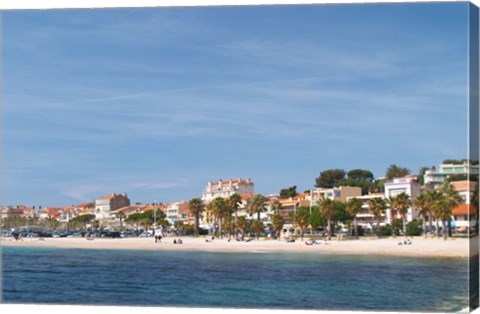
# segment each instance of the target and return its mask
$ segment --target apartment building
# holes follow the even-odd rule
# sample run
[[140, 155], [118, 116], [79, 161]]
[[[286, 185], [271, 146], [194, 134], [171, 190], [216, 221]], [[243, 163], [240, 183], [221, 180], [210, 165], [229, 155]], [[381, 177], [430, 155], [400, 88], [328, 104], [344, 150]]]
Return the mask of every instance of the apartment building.
[[254, 194], [254, 184], [250, 178], [247, 179], [239, 178], [237, 179], [221, 180], [214, 182], [209, 181], [202, 194], [202, 201], [209, 202], [218, 197], [226, 198], [234, 194]]

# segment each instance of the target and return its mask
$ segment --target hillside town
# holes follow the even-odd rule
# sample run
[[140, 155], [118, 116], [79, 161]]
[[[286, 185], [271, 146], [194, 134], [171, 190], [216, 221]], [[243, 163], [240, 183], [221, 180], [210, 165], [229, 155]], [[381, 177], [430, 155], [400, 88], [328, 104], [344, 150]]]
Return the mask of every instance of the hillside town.
[[[298, 193], [295, 186], [283, 190], [278, 194], [256, 194], [253, 180], [249, 178], [239, 178], [207, 182], [199, 198], [168, 203], [132, 203], [127, 194], [112, 194], [100, 197], [94, 201], [70, 206], [38, 206], [12, 205], [3, 207], [1, 213], [3, 230], [44, 231], [78, 230], [87, 231], [110, 231], [125, 232], [131, 230], [143, 230], [147, 234], [158, 227], [177, 233], [188, 234], [215, 234], [220, 235], [253, 232], [257, 234], [276, 236], [288, 230], [296, 234], [325, 232], [329, 236], [336, 233], [354, 235], [389, 233], [407, 234], [412, 234], [411, 228], [416, 228], [424, 233], [437, 234], [442, 230], [444, 235], [476, 233], [478, 222], [478, 165], [467, 161], [451, 161], [447, 160], [437, 168], [425, 168], [418, 174], [410, 174], [407, 169], [393, 165], [388, 169], [386, 178], [374, 179], [370, 171], [357, 169], [346, 172], [340, 169], [332, 169], [321, 172], [314, 189]], [[321, 182], [324, 178], [333, 177], [333, 182]], [[414, 221], [413, 227], [406, 228]]]

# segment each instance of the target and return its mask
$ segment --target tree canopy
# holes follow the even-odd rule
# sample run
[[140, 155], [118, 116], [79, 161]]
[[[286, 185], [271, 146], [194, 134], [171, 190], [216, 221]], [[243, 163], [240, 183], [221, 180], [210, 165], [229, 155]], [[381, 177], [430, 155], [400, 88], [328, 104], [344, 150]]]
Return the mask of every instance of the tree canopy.
[[343, 179], [345, 179], [346, 174], [345, 170], [341, 169], [327, 169], [329, 170], [321, 171], [319, 177], [315, 178], [316, 184], [314, 185], [318, 188], [332, 188], [339, 182]]
[[293, 185], [295, 186], [288, 187], [290, 188], [281, 189], [280, 194], [279, 192], [279, 197], [282, 198], [288, 198], [293, 197], [297, 195], [298, 195], [297, 190], [296, 192], [297, 186]]

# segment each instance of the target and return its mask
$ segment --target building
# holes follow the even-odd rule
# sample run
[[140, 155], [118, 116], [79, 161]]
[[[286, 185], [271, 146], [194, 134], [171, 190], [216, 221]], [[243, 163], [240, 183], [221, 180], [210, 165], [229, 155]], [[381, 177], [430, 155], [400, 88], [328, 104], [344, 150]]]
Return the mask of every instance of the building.
[[180, 201], [182, 202], [175, 202], [167, 204], [166, 205], [164, 211], [166, 215], [166, 218], [168, 221], [172, 226], [178, 221], [183, 221], [184, 223], [188, 223], [189, 219], [188, 214], [189, 214], [188, 203], [184, 201]]
[[[362, 211], [356, 215], [357, 220], [357, 224], [365, 229], [372, 230], [372, 223], [375, 218], [369, 211], [368, 201], [372, 199], [377, 198], [385, 199], [385, 193], [369, 193], [371, 194], [361, 196], [349, 197], [347, 199], [347, 203], [350, 199], [354, 198], [358, 199], [362, 201]], [[384, 225], [390, 222], [387, 220], [387, 216], [385, 213], [380, 219], [380, 225]]]
[[[414, 199], [421, 194], [420, 184], [416, 176], [411, 175], [404, 177], [400, 178], [396, 178], [391, 182], [386, 182], [384, 195], [386, 199], [388, 199], [396, 196], [399, 194], [404, 193], [408, 195], [412, 201]], [[418, 213], [416, 209], [411, 206], [408, 210], [406, 218], [407, 222], [417, 219]], [[390, 209], [386, 211], [386, 219], [390, 224], [393, 219], [399, 219], [401, 218], [398, 213], [396, 217], [392, 217]]]
[[462, 204], [456, 207], [452, 211], [452, 216], [451, 227], [457, 232], [463, 233], [469, 231], [467, 230], [473, 231], [478, 225], [478, 213], [476, 208], [471, 203], [472, 198], [473, 194], [477, 187], [477, 183], [473, 181], [456, 181], [451, 183], [455, 191], [459, 194], [462, 199]]
[[112, 212], [120, 208], [125, 207], [130, 205], [130, 201], [126, 194], [110, 194], [112, 195], [105, 196], [100, 198], [95, 201], [95, 215], [97, 220], [107, 220], [113, 218]]
[[254, 185], [250, 178], [246, 179], [238, 178], [239, 179], [221, 180], [214, 182], [209, 181], [202, 195], [202, 201], [209, 202], [218, 197], [226, 198], [234, 194], [254, 194]]
[[441, 164], [438, 170], [434, 169], [427, 170], [424, 175], [424, 184], [432, 188], [436, 188], [447, 178], [452, 175], [466, 175], [466, 176], [470, 174], [477, 175], [479, 174], [479, 166], [470, 164], [468, 161], [466, 161], [460, 164], [454, 164], [450, 163], [446, 164]]
[[311, 194], [309, 198], [305, 197], [305, 199], [309, 199], [312, 203], [312, 205], [316, 205], [321, 199], [330, 199], [335, 201], [346, 202], [348, 197], [357, 197], [362, 195], [362, 191], [360, 187], [340, 186], [341, 187], [327, 188], [318, 188], [310, 192]]

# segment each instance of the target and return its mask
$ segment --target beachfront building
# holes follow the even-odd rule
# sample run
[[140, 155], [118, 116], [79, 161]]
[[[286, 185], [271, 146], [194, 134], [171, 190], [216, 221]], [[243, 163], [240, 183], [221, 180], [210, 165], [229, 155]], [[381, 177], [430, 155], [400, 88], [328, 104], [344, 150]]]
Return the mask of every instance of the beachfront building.
[[[386, 199], [388, 199], [396, 196], [399, 194], [404, 193], [408, 195], [413, 201], [417, 196], [421, 194], [420, 184], [418, 181], [417, 177], [413, 175], [410, 175], [405, 177], [400, 178], [396, 178], [391, 182], [385, 182], [385, 188], [384, 195]], [[413, 207], [409, 207], [406, 218], [407, 222], [417, 219], [418, 215], [417, 210]], [[399, 213], [394, 217], [392, 217], [391, 211], [387, 209], [386, 214], [386, 219], [390, 224], [393, 219], [400, 219], [402, 218]]]
[[464, 163], [459, 163], [455, 164], [453, 163], [441, 164], [438, 170], [434, 169], [426, 170], [424, 177], [424, 184], [431, 188], [436, 188], [440, 186], [445, 179], [453, 175], [479, 175], [479, 165], [473, 165], [467, 161], [462, 162]]
[[[357, 220], [357, 224], [366, 230], [372, 230], [372, 224], [375, 220], [374, 216], [369, 210], [368, 202], [372, 199], [376, 198], [385, 199], [385, 193], [369, 193], [371, 194], [361, 196], [347, 197], [347, 203], [350, 199], [354, 198], [358, 199], [362, 201], [362, 211], [356, 215]], [[386, 213], [380, 217], [378, 223], [381, 225], [385, 225], [389, 223], [387, 219], [387, 215]]]
[[239, 178], [237, 179], [221, 180], [214, 182], [209, 181], [202, 194], [202, 200], [207, 203], [214, 199], [218, 197], [227, 198], [233, 194], [254, 194], [254, 185], [250, 178], [247, 179]]
[[184, 201], [180, 201], [182, 202], [176, 202], [170, 203], [165, 205], [165, 207], [164, 211], [166, 215], [166, 218], [168, 221], [172, 226], [178, 221], [182, 221], [186, 223], [188, 223], [188, 203]]
[[477, 182], [471, 181], [457, 181], [451, 183], [455, 191], [459, 194], [462, 199], [462, 204], [456, 207], [452, 210], [452, 214], [451, 227], [457, 232], [463, 233], [469, 230], [471, 231], [478, 226], [478, 214], [477, 210], [474, 205], [473, 207], [471, 202], [472, 198], [474, 192], [477, 187]]
[[130, 205], [130, 201], [126, 194], [110, 194], [112, 195], [105, 196], [100, 198], [95, 201], [95, 215], [97, 220], [99, 220], [102, 226], [108, 226], [115, 221], [115, 216], [114, 211], [120, 208]]
[[24, 210], [17, 206], [18, 207], [10, 206], [4, 206], [1, 211], [1, 218], [4, 219], [18, 217], [23, 217], [24, 213]]
[[312, 206], [316, 205], [320, 200], [325, 199], [329, 199], [342, 202], [346, 202], [348, 197], [356, 197], [362, 195], [362, 191], [360, 187], [342, 186], [331, 188], [318, 188], [310, 192], [310, 196], [305, 196], [305, 199], [310, 201]]

